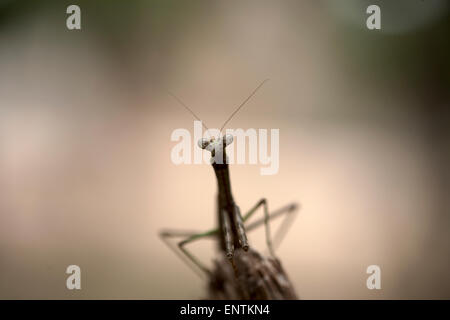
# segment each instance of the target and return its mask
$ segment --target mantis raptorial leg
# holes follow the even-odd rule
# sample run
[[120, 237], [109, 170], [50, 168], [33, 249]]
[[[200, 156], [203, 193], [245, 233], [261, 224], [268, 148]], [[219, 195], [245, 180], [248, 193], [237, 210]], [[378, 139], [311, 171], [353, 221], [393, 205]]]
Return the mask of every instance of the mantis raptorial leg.
[[[270, 251], [269, 242], [272, 247], [276, 247], [281, 243], [282, 239], [286, 234], [299, 207], [294, 203], [283, 207], [249, 224], [248, 221], [253, 215], [259, 207], [264, 206], [264, 210], [267, 211], [267, 201], [263, 198], [243, 216], [243, 220], [245, 223], [245, 227], [248, 232], [254, 230], [262, 224], [265, 224], [266, 230], [266, 242]], [[165, 243], [188, 265], [198, 274], [202, 277], [205, 275], [210, 275], [211, 271], [196, 257], [190, 252], [184, 246], [197, 240], [215, 237], [218, 236], [219, 232], [218, 227], [204, 232], [173, 230], [166, 230], [161, 232], [160, 236]], [[280, 217], [285, 214], [287, 214], [282, 223], [275, 233], [274, 241], [267, 238], [271, 236], [268, 228], [269, 222], [274, 219]], [[184, 239], [178, 242], [176, 247], [169, 240], [169, 238], [178, 238], [183, 237]]]

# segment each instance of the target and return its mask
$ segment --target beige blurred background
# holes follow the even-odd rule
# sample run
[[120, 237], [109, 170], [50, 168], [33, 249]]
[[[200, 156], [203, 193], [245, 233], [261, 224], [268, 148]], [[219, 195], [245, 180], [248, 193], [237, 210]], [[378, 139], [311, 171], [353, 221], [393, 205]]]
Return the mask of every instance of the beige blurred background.
[[[234, 109], [265, 77], [271, 79], [230, 123], [231, 128], [280, 128], [280, 169], [278, 175], [260, 176], [258, 165], [232, 165], [231, 176], [235, 199], [244, 212], [265, 196], [273, 210], [295, 200], [303, 207], [277, 253], [302, 299], [411, 299], [450, 298], [450, 268], [449, 137], [449, 5], [447, 1], [150, 1], [0, 1], [0, 298], [7, 299], [180, 299], [205, 297], [205, 284], [157, 238], [162, 228], [206, 230], [216, 224], [215, 209], [216, 183], [212, 168], [207, 165], [174, 165], [170, 159], [172, 130], [179, 128], [193, 129], [193, 118], [165, 93], [168, 89], [182, 98], [211, 127], [219, 127]], [[382, 31], [369, 31], [365, 26], [366, 6], [379, 3], [382, 11]], [[75, 3], [81, 5], [82, 31], [66, 30], [66, 6]], [[65, 268], [72, 263], [81, 266], [82, 290], [67, 291]], [[381, 290], [366, 289], [366, 268], [374, 263], [382, 268]], [[213, 241], [192, 244], [192, 250], [207, 263], [217, 255]], [[250, 235], [251, 244], [259, 250], [265, 249], [262, 229]]]

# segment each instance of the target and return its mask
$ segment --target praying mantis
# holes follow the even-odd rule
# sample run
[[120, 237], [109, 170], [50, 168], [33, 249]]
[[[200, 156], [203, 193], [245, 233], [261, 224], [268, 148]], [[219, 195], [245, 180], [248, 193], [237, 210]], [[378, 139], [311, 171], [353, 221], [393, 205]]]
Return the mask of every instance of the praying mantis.
[[[226, 149], [233, 141], [233, 136], [228, 134], [221, 135], [223, 129], [233, 117], [255, 94], [268, 79], [259, 84], [253, 91], [234, 111], [221, 127], [219, 137], [202, 138], [198, 142], [198, 147], [211, 152], [211, 163], [216, 177], [218, 189], [217, 204], [218, 227], [204, 232], [187, 232], [175, 230], [162, 230], [159, 235], [163, 241], [201, 276], [211, 276], [212, 271], [185, 247], [187, 245], [201, 239], [214, 238], [218, 241], [219, 249], [226, 257], [238, 276], [238, 271], [234, 262], [234, 252], [239, 248], [247, 252], [250, 247], [246, 232], [252, 231], [264, 223], [265, 229], [265, 237], [269, 255], [274, 257], [274, 243], [271, 238], [270, 227], [270, 221], [285, 214], [285, 219], [278, 229], [274, 238], [278, 244], [290, 225], [299, 207], [295, 202], [270, 213], [268, 207], [268, 202], [266, 198], [261, 199], [247, 212], [243, 215], [232, 194], [229, 165], [227, 160]], [[249, 219], [257, 212], [259, 208], [263, 209], [264, 216], [250, 224]], [[199, 117], [178, 98], [171, 94], [182, 106], [198, 120], [201, 121]], [[175, 247], [169, 239], [182, 238]]]

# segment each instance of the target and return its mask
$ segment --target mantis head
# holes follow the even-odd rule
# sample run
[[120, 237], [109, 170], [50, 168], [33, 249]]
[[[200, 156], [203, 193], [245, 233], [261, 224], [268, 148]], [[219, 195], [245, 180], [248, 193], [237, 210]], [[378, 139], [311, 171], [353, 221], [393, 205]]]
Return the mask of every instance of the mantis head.
[[211, 152], [211, 163], [222, 164], [226, 162], [226, 155], [225, 148], [233, 142], [233, 135], [227, 134], [219, 138], [213, 137], [209, 139], [205, 138], [199, 139], [198, 145], [201, 149], [205, 149]]
[[[209, 139], [203, 138], [198, 141], [198, 146], [211, 152], [211, 164], [220, 164], [227, 163], [227, 158], [225, 150], [226, 146], [230, 145], [233, 141], [233, 136], [229, 134], [225, 134], [224, 136], [220, 137], [220, 133], [218, 138], [214, 137]], [[254, 90], [235, 110], [223, 124], [219, 131], [221, 133], [227, 124], [233, 117], [255, 94], [264, 83], [270, 79], [264, 79]], [[201, 121], [201, 119], [185, 104], [177, 97], [170, 93], [168, 93], [172, 96], [190, 113], [192, 114], [195, 119]], [[209, 130], [207, 126], [202, 122], [202, 124], [206, 130]]]

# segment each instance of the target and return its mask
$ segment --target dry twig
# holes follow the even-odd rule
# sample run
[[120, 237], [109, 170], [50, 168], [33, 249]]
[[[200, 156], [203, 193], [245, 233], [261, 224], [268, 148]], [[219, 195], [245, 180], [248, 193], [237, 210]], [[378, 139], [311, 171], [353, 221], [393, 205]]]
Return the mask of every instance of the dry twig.
[[235, 271], [225, 257], [220, 260], [215, 260], [215, 267], [208, 284], [209, 298], [214, 299], [249, 300], [287, 300], [298, 299], [292, 284], [284, 271], [279, 260], [271, 257], [264, 257], [256, 251], [251, 248], [247, 253], [241, 249], [237, 249], [234, 256], [235, 266]]

